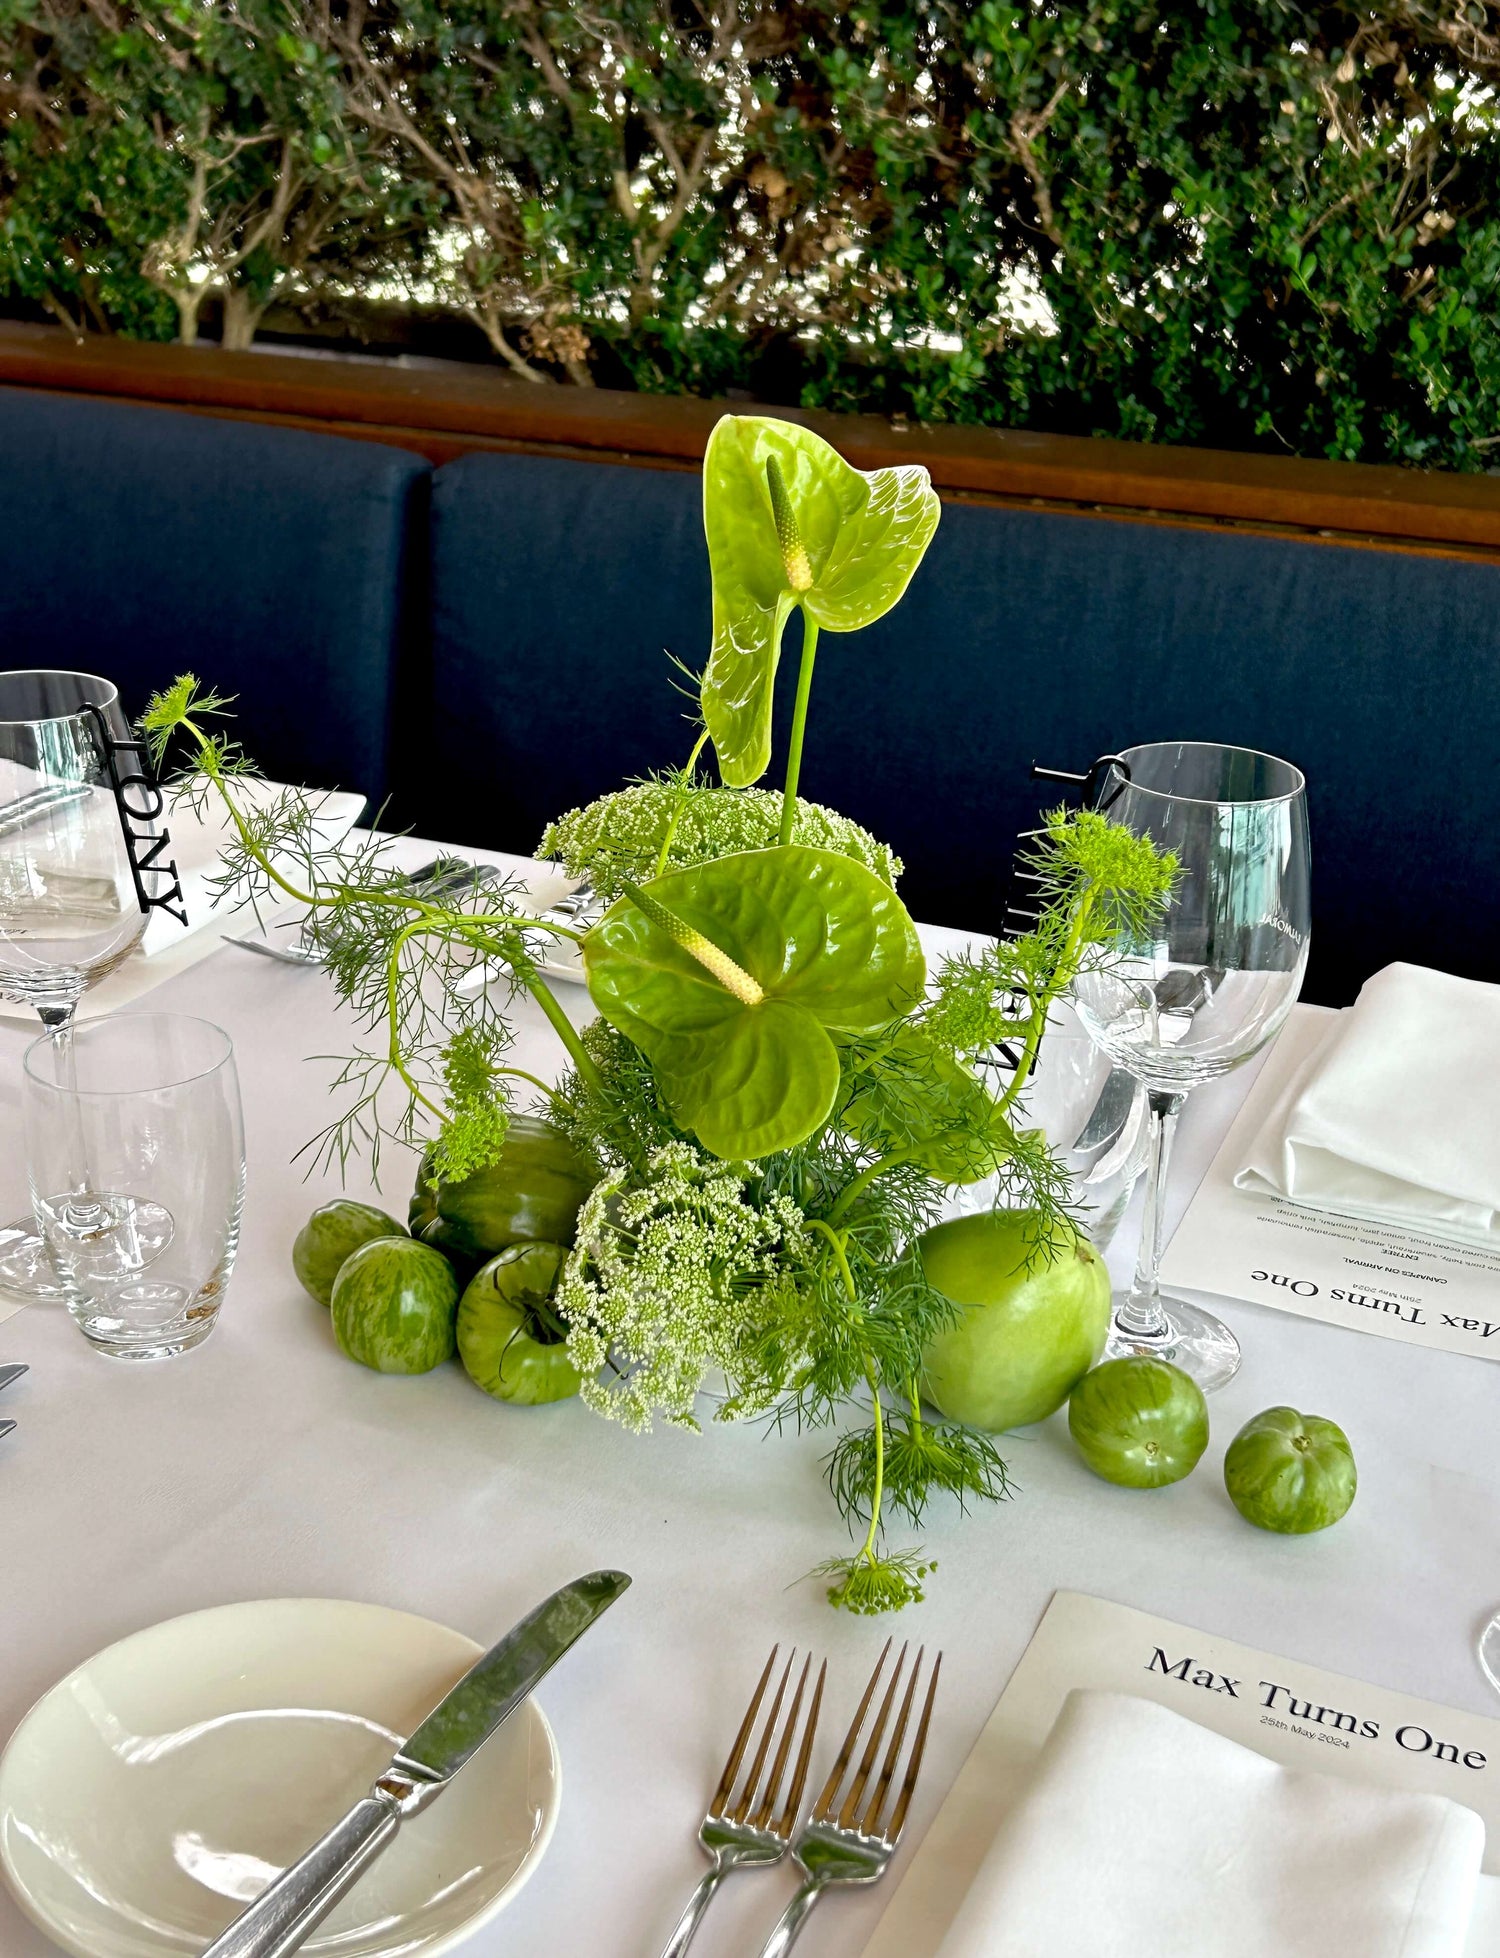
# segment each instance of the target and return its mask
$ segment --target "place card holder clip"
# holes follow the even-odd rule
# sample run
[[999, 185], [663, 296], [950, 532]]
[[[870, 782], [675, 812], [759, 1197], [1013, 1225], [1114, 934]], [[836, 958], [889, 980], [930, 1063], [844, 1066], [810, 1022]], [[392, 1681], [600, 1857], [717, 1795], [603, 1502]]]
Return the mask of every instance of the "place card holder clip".
[[[147, 742], [140, 738], [123, 740], [113, 736], [101, 710], [90, 703], [86, 709], [96, 722], [96, 734], [120, 818], [137, 898], [143, 914], [158, 908], [186, 927], [188, 918], [179, 874], [174, 859], [163, 854], [170, 848], [170, 834], [164, 826], [152, 835], [165, 809], [165, 797], [152, 766]], [[147, 878], [158, 880], [154, 889], [148, 889]]]
[[[1102, 813], [1115, 801], [1131, 778], [1130, 765], [1121, 755], [1110, 753], [1098, 757], [1085, 772], [1049, 768], [1034, 761], [1030, 768], [1031, 780], [1059, 783], [1082, 790], [1081, 800]], [[1010, 893], [1005, 904], [1000, 933], [1001, 938], [1015, 938], [1030, 930], [1038, 921], [1039, 911], [1033, 903], [1036, 874], [1017, 863], [1012, 868]], [[1119, 779], [1107, 795], [1101, 799], [1100, 790], [1104, 777], [1113, 768]], [[1018, 840], [1018, 853], [1028, 842], [1044, 833], [1038, 829], [1022, 832]]]

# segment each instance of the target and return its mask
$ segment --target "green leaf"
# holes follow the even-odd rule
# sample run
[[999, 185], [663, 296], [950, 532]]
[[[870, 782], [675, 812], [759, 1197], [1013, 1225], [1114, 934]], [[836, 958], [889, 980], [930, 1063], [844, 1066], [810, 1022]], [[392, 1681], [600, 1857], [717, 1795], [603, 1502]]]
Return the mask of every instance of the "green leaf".
[[982, 1180], [1013, 1154], [1013, 1130], [980, 1079], [951, 1053], [946, 1052], [916, 1027], [902, 1027], [859, 1077], [859, 1085], [842, 1114], [842, 1127], [880, 1154], [899, 1151], [943, 1183], [965, 1184]]
[[704, 464], [704, 516], [713, 584], [713, 641], [702, 687], [702, 705], [725, 783], [741, 788], [760, 778], [770, 761], [773, 682], [786, 621], [799, 603], [821, 629], [843, 633], [866, 627], [898, 603], [939, 521], [939, 504], [925, 469], [916, 465], [862, 472], [847, 464], [829, 444], [805, 428], [766, 417], [726, 416], [715, 424]]
[[[826, 1122], [839, 1090], [839, 1062], [832, 1033], [875, 1035], [900, 1017], [922, 997], [926, 970], [915, 928], [895, 892], [864, 867], [831, 851], [785, 846], [737, 854], [667, 874], [643, 887], [647, 909], [629, 896], [619, 899], [585, 938], [583, 955], [591, 995], [601, 1014], [648, 1056], [675, 1118], [713, 1154], [729, 1160], [755, 1160], [803, 1141]], [[739, 970], [740, 994], [711, 968], [726, 961]]]

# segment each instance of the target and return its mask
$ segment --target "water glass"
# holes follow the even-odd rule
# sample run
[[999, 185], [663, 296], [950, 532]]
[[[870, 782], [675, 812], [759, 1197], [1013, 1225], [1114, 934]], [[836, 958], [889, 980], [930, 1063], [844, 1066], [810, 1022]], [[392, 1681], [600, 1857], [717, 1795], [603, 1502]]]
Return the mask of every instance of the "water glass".
[[66, 1051], [44, 1036], [25, 1056], [23, 1102], [28, 1173], [34, 1213], [61, 1291], [74, 1320], [97, 1350], [115, 1357], [141, 1359], [173, 1356], [201, 1343], [215, 1325], [238, 1242], [244, 1183], [243, 1121], [231, 1040], [219, 1027], [198, 1018], [168, 1013], [130, 1013], [77, 1028]]

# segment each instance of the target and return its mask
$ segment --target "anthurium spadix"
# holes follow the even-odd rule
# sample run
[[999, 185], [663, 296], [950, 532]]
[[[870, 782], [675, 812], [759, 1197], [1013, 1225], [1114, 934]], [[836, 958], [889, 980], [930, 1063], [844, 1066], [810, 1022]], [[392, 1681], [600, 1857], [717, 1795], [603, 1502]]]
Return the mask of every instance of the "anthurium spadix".
[[[924, 467], [913, 465], [863, 472], [849, 465], [828, 443], [806, 428], [767, 417], [725, 416], [711, 432], [704, 463], [704, 517], [713, 589], [712, 646], [701, 689], [702, 708], [724, 782], [733, 788], [753, 784], [770, 764], [773, 687], [784, 629], [794, 608], [804, 611], [804, 632], [850, 633], [876, 621], [900, 600], [937, 526], [940, 506]], [[790, 771], [793, 793], [803, 714], [799, 712]]]
[[676, 1120], [713, 1154], [730, 1161], [755, 1160], [803, 1142], [827, 1121], [839, 1091], [840, 1069], [834, 1034], [875, 1034], [911, 1010], [924, 994], [925, 962], [913, 923], [894, 890], [860, 864], [835, 853], [795, 845], [731, 855], [629, 887], [584, 938], [583, 956], [591, 996], [601, 1015], [647, 1055]]

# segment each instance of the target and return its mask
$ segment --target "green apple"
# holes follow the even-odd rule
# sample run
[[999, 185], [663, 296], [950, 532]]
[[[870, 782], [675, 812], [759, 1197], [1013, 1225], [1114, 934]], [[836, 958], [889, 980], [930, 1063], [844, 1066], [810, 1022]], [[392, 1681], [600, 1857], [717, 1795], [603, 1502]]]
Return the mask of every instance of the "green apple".
[[924, 1352], [922, 1387], [927, 1398], [946, 1417], [985, 1431], [998, 1432], [1039, 1421], [1054, 1412], [1100, 1356], [1108, 1331], [1112, 1290], [1104, 1263], [1088, 1240], [1063, 1223], [1044, 1231], [1035, 1213], [1003, 1210], [964, 1216], [933, 1227], [919, 1241], [927, 1281], [963, 1310], [956, 1323], [935, 1336]]

